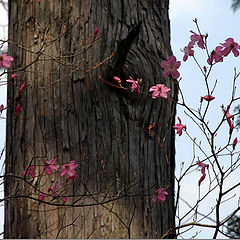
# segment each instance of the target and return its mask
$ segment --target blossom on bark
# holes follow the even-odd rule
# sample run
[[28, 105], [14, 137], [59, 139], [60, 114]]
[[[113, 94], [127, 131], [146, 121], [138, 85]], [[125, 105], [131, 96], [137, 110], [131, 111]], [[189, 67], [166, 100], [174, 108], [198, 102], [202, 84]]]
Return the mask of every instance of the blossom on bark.
[[35, 170], [35, 166], [33, 165], [28, 165], [23, 174], [25, 176], [29, 176], [29, 175], [33, 178], [37, 177], [36, 176]]
[[163, 189], [165, 188], [160, 188], [156, 190], [156, 192], [153, 197], [153, 202], [156, 203], [158, 199], [160, 201], [164, 201], [166, 200], [166, 196], [164, 196], [169, 194]]
[[153, 86], [148, 90], [153, 92], [152, 94], [152, 98], [155, 99], [160, 96], [164, 98], [167, 98], [167, 92], [170, 91], [170, 88], [168, 88], [163, 84], [156, 84], [156, 86]]
[[38, 197], [38, 199], [44, 201], [46, 195], [42, 193], [40, 193]]
[[54, 184], [50, 189], [50, 190], [52, 193], [52, 197], [57, 196], [58, 196], [57, 191], [59, 184], [58, 185], [58, 180], [56, 180]]
[[4, 54], [0, 55], [0, 67], [1, 69], [2, 65], [6, 68], [12, 67], [11, 66], [11, 61], [15, 60], [14, 59], [13, 57], [7, 55], [7, 54]]
[[57, 158], [54, 158], [52, 159], [48, 162], [46, 162], [44, 167], [43, 168], [43, 172], [45, 171], [47, 175], [51, 175], [53, 174], [53, 170], [57, 170], [56, 171], [59, 169], [59, 165], [55, 163], [56, 159]]
[[98, 34], [99, 29], [98, 28], [97, 26], [94, 31], [94, 38], [96, 38]]
[[197, 42], [197, 44], [200, 48], [205, 49], [204, 43], [203, 39], [204, 35], [201, 35], [197, 34], [191, 30], [190, 32], [194, 34], [190, 36], [191, 40], [195, 43]]
[[67, 199], [67, 197], [65, 195], [62, 199], [64, 205], [66, 203]]
[[75, 161], [71, 161], [67, 164], [64, 164], [62, 167], [61, 176], [65, 176], [63, 175], [67, 174], [67, 179], [74, 179], [77, 175], [75, 171], [73, 170], [78, 167], [78, 164], [75, 164]]
[[15, 114], [17, 117], [20, 111], [20, 107], [21, 109], [20, 104], [18, 104], [15, 110]]
[[10, 77], [10, 80], [12, 80], [16, 79], [17, 75], [15, 72], [14, 75], [13, 73]]
[[24, 83], [20, 86], [19, 93], [20, 93], [25, 89], [26, 85], [26, 83]]
[[182, 134], [182, 130], [185, 129], [186, 129], [186, 125], [182, 125], [181, 122], [181, 120], [178, 116], [179, 123], [174, 125], [173, 128], [177, 130], [177, 135], [178, 133], [180, 137]]
[[118, 82], [118, 84], [121, 84], [121, 79], [119, 77], [115, 76], [114, 75], [114, 80]]
[[140, 85], [138, 81], [135, 81], [130, 75], [130, 79], [129, 79], [125, 81], [133, 84], [132, 85], [131, 87], [133, 92], [136, 88], [138, 90], [138, 94], [140, 94], [141, 90], [140, 89]]
[[169, 57], [167, 61], [165, 60], [162, 61], [160, 65], [163, 69], [163, 76], [165, 77], [169, 77], [167, 76], [171, 75], [173, 79], [177, 79], [180, 75], [180, 74], [177, 69], [180, 67], [181, 63], [181, 62], [176, 60], [176, 57], [172, 55], [172, 56]]

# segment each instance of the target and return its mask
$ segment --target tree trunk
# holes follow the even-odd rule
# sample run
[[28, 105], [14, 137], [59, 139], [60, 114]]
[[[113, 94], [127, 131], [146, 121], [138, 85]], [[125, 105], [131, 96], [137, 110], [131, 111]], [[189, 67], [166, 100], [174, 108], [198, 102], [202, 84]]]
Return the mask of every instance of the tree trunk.
[[[5, 192], [5, 238], [146, 238], [175, 237], [174, 231], [170, 231], [174, 226], [174, 134], [173, 127], [175, 115], [175, 101], [177, 97], [176, 82], [163, 77], [159, 65], [161, 60], [171, 55], [170, 40], [170, 30], [168, 14], [168, 0], [100, 0], [81, 1], [77, 0], [33, 0], [29, 1], [10, 0], [9, 5], [9, 35], [11, 42], [8, 54], [15, 58], [12, 70], [16, 70], [21, 83], [26, 82], [27, 86], [19, 100], [19, 86], [9, 84], [8, 89], [7, 138]], [[171, 89], [168, 99], [152, 99], [150, 95], [128, 91], [114, 87], [110, 84], [119, 85], [113, 79], [114, 75], [121, 78], [123, 87], [130, 88], [131, 84], [125, 82], [131, 75], [134, 79], [142, 78], [141, 91], [147, 93], [152, 85], [163, 83]], [[42, 176], [42, 164], [55, 157], [60, 165], [72, 161], [78, 162], [77, 178], [67, 181], [57, 173], [50, 176]], [[40, 191], [47, 193], [57, 178], [64, 192], [54, 199], [47, 197], [46, 203], [39, 203], [37, 199]], [[169, 194], [166, 201], [153, 203], [153, 195], [158, 187], [164, 187]], [[23, 179], [23, 172], [31, 162], [36, 167], [38, 176], [33, 179], [27, 177]], [[17, 117], [14, 110], [19, 102], [21, 107], [20, 113]], [[65, 206], [59, 196], [68, 195]], [[94, 38], [94, 27], [99, 27], [99, 34]], [[150, 134], [148, 127], [154, 121], [155, 125]]]

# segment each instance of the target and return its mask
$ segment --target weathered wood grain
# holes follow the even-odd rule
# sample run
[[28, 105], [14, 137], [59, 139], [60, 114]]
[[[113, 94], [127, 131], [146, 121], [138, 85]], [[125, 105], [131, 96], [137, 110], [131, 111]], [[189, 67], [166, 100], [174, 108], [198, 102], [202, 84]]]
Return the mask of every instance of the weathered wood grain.
[[[15, 105], [8, 108], [7, 132], [6, 174], [21, 175], [29, 162], [39, 165], [56, 156], [59, 164], [74, 160], [79, 164], [78, 176], [69, 187], [68, 194], [74, 193], [79, 196], [86, 193], [86, 189], [99, 200], [124, 193], [126, 197], [114, 202], [90, 207], [62, 208], [40, 204], [26, 198], [9, 198], [5, 203], [5, 238], [159, 238], [174, 226], [174, 157], [175, 153], [173, 124], [175, 116], [175, 102], [163, 99], [153, 100], [144, 94], [130, 93], [111, 87], [99, 79], [98, 75], [109, 78], [108, 70], [114, 58], [92, 71], [86, 71], [116, 52], [118, 45], [136, 25], [142, 22], [138, 35], [131, 46], [125, 61], [133, 78], [143, 78], [142, 90], [146, 93], [153, 84], [162, 83], [171, 88], [170, 98], [176, 100], [177, 96], [177, 89], [175, 81], [163, 78], [158, 63], [171, 54], [170, 41], [170, 30], [168, 14], [168, 0], [90, 0], [86, 1], [74, 0], [58, 0], [25, 1], [11, 0], [9, 4], [9, 34], [14, 44], [9, 44], [9, 54], [15, 58], [13, 69], [20, 69], [32, 63], [38, 56], [38, 61], [19, 73], [19, 79], [28, 83], [21, 106], [20, 118], [15, 119]], [[36, 197], [27, 184], [8, 176], [5, 180], [5, 197], [26, 193]], [[169, 193], [166, 202], [153, 204], [152, 198], [156, 188], [166, 186]], [[99, 27], [99, 35], [103, 34], [102, 38], [87, 51], [79, 52], [93, 37], [95, 27]], [[8, 85], [8, 101], [13, 102], [19, 89], [15, 86]], [[47, 192], [55, 180], [55, 175], [41, 180], [47, 182], [40, 189]], [[142, 130], [154, 121], [156, 125], [150, 137]], [[93, 198], [85, 196], [79, 203], [94, 202]], [[120, 76], [130, 76], [124, 68]], [[165, 140], [161, 148], [157, 139]], [[49, 42], [48, 46], [41, 47], [44, 42]], [[69, 197], [68, 203], [77, 199]], [[173, 232], [167, 237], [175, 237]], [[63, 185], [65, 180], [58, 179]]]

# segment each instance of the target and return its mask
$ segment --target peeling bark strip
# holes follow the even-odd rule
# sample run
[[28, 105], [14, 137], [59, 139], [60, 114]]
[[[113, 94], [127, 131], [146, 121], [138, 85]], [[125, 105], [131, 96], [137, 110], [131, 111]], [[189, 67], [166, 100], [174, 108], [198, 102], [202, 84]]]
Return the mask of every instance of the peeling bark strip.
[[[21, 111], [17, 120], [14, 115], [14, 106], [8, 108], [5, 192], [7, 199], [5, 203], [5, 238], [160, 238], [174, 226], [174, 131], [175, 103], [166, 99], [154, 100], [144, 94], [116, 91], [98, 78], [99, 74], [104, 75], [108, 66], [112, 67], [110, 75], [119, 74], [129, 78], [130, 73], [134, 79], [143, 78], [142, 92], [147, 92], [152, 85], [160, 82], [171, 88], [169, 98], [177, 100], [177, 88], [174, 81], [162, 77], [160, 68], [157, 63], [171, 55], [170, 40], [170, 31], [168, 15], [168, 0], [100, 0], [39, 0], [28, 1], [10, 0], [9, 5], [9, 36], [13, 43], [9, 45], [9, 54], [15, 58], [13, 69], [19, 69], [19, 79], [29, 84], [22, 97]], [[62, 164], [74, 160], [79, 164], [78, 177], [68, 182], [68, 200], [65, 207], [56, 207], [31, 200], [30, 197], [37, 198], [39, 189], [46, 194], [57, 177], [60, 186], [66, 186], [65, 180], [57, 175], [39, 177], [27, 183], [13, 176], [21, 176], [29, 163], [35, 164], [39, 175], [45, 161], [49, 160], [57, 156], [57, 163]], [[165, 202], [153, 204], [153, 195], [158, 187], [166, 187], [169, 194]], [[17, 96], [16, 86], [8, 85], [8, 101], [12, 103]], [[150, 137], [145, 131], [151, 122], [156, 123]], [[92, 42], [96, 26], [99, 30], [96, 41]], [[95, 204], [90, 207], [83, 207], [82, 204]], [[110, 200], [120, 195], [120, 199], [114, 201]], [[175, 237], [173, 231], [167, 237]], [[61, 201], [54, 199], [54, 204]], [[104, 205], [100, 202], [110, 201]], [[114, 58], [109, 58], [113, 52]], [[101, 62], [100, 67], [94, 69]]]

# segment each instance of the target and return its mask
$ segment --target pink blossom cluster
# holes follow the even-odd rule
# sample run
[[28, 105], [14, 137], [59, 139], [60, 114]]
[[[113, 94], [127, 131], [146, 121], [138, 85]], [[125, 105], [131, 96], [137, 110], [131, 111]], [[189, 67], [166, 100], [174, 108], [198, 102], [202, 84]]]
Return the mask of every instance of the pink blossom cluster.
[[[170, 78], [175, 79], [179, 78], [180, 74], [178, 71], [179, 66], [180, 68], [181, 62], [179, 61], [177, 61], [176, 57], [172, 55], [170, 56], [169, 56], [167, 60], [163, 60], [160, 65], [163, 70], [163, 76], [166, 77], [172, 77]], [[155, 99], [159, 97], [166, 98], [168, 97], [167, 92], [171, 90], [171, 89], [167, 87], [163, 84], [156, 84], [156, 85], [151, 87], [149, 90], [150, 92], [154, 92], [152, 94], [152, 98]]]
[[[239, 56], [240, 45], [236, 42], [235, 42], [233, 38], [227, 38], [224, 43], [222, 43], [213, 50], [207, 60], [208, 64], [211, 65], [218, 62], [223, 62], [223, 58], [227, 56], [232, 52], [235, 57]], [[193, 47], [197, 44], [199, 48], [204, 49], [205, 49], [205, 40], [207, 37], [207, 35], [204, 35], [198, 34], [192, 31], [189, 31], [193, 34], [190, 37], [191, 41], [189, 42], [187, 46], [185, 46], [183, 50], [184, 54], [183, 59], [184, 63], [188, 58], [190, 56], [194, 56], [194, 52]]]
[[[0, 69], [2, 66], [6, 68], [10, 68], [12, 63], [10, 62], [14, 61], [14, 58], [11, 56], [6, 55], [8, 54], [4, 54], [0, 55]], [[18, 106], [17, 104], [15, 115], [16, 113], [16, 117], [19, 114], [20, 110], [20, 105]], [[10, 80], [14, 80], [17, 76], [17, 74], [12, 74], [10, 78]], [[4, 109], [5, 109], [3, 104], [1, 104], [0, 109], [1, 114]], [[23, 87], [22, 86], [21, 91], [23, 91]]]
[[166, 196], [164, 196], [169, 194], [163, 189], [165, 188], [158, 188], [156, 191], [156, 192], [153, 197], [153, 202], [156, 203], [158, 201], [166, 201]]
[[15, 59], [12, 57], [7, 55], [7, 54], [4, 54], [0, 55], [0, 69], [2, 66], [6, 68], [10, 68], [11, 66], [11, 62]]
[[[74, 162], [76, 161], [70, 161], [69, 163], [63, 164], [62, 169], [60, 175], [62, 176], [67, 175], [67, 182], [69, 179], [73, 179], [78, 176], [75, 170], [78, 166], [79, 165]], [[56, 158], [52, 158], [50, 161], [46, 161], [45, 164], [42, 169], [42, 174], [45, 173], [48, 175], [51, 175], [55, 172], [53, 171], [58, 171], [60, 166], [56, 162]], [[33, 178], [37, 177], [36, 176], [35, 167], [33, 164], [29, 164], [23, 174], [25, 176], [30, 176]], [[58, 185], [58, 180], [56, 180], [52, 187], [49, 190], [50, 193], [51, 191], [51, 196], [53, 197], [58, 196], [57, 189], [58, 191], [59, 183]], [[46, 194], [40, 193], [38, 197], [38, 199], [43, 201], [46, 196]], [[63, 202], [65, 203], [67, 198], [65, 197], [63, 197]]]
[[221, 43], [220, 46], [218, 46], [212, 51], [210, 56], [209, 57], [207, 61], [209, 65], [213, 64], [213, 62], [217, 63], [218, 62], [223, 62], [223, 57], [225, 57], [229, 55], [232, 52], [235, 57], [238, 57], [239, 55], [240, 45], [236, 42], [235, 42], [233, 38], [229, 38], [225, 40], [225, 43]]
[[192, 31], [189, 31], [193, 34], [190, 37], [191, 41], [189, 42], [187, 46], [185, 46], [183, 50], [184, 54], [183, 59], [184, 63], [188, 58], [190, 56], [194, 56], [194, 51], [193, 49], [195, 44], [197, 44], [201, 49], [205, 49], [204, 35], [198, 34]]

